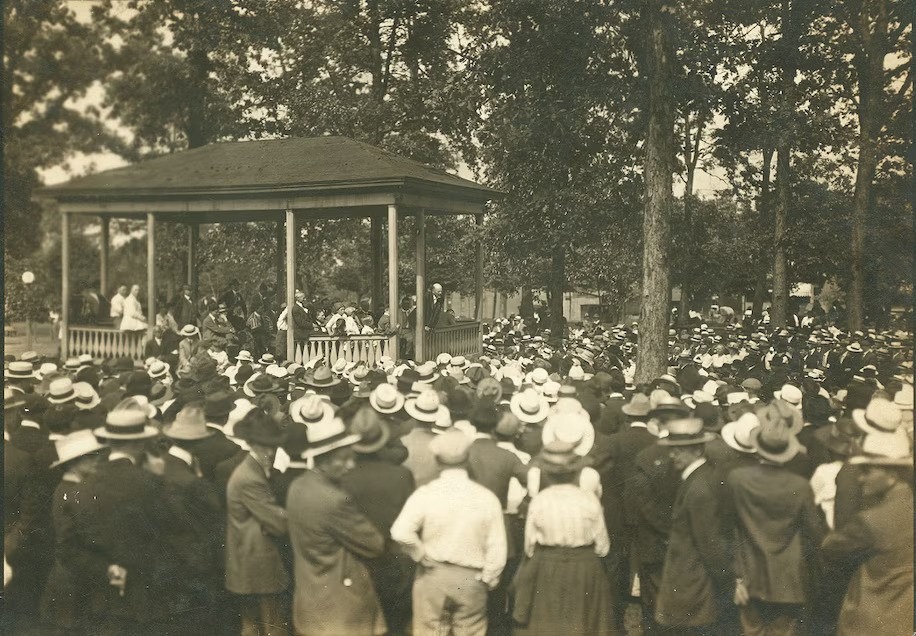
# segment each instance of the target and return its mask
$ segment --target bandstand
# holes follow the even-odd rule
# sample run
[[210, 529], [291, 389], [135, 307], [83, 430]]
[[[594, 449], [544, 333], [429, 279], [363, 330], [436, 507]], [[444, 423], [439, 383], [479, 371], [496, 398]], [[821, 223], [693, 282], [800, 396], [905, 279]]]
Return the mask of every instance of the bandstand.
[[[401, 296], [398, 287], [398, 221], [405, 216], [415, 216], [417, 316], [425, 315], [426, 216], [439, 214], [474, 215], [478, 226], [482, 221], [486, 202], [501, 195], [495, 190], [346, 137], [322, 137], [217, 143], [86, 176], [38, 190], [36, 198], [55, 200], [62, 224], [62, 323], [61, 356], [89, 353], [96, 357], [142, 357], [145, 341], [111, 328], [70, 324], [70, 218], [75, 215], [94, 215], [101, 223], [100, 288], [108, 290], [109, 221], [114, 218], [146, 220], [147, 227], [147, 338], [151, 338], [156, 312], [155, 227], [157, 223], [181, 223], [189, 226], [187, 281], [198, 297], [197, 252], [200, 224], [275, 221], [279, 256], [285, 252], [285, 282], [285, 301], [292, 307], [296, 285], [296, 243], [300, 224], [319, 218], [370, 218], [372, 272], [371, 291], [373, 305], [388, 305], [394, 317]], [[416, 358], [423, 361], [443, 352], [467, 356], [481, 352], [482, 250], [477, 242], [475, 319], [426, 333], [422, 320], [417, 321], [415, 338]], [[313, 335], [305, 349], [296, 346], [290, 329], [287, 340], [287, 358], [301, 361], [320, 356], [332, 364], [338, 359], [375, 361], [383, 355], [398, 356], [397, 335], [356, 336], [345, 338]], [[382, 303], [383, 271], [382, 229], [387, 220], [388, 302]]]

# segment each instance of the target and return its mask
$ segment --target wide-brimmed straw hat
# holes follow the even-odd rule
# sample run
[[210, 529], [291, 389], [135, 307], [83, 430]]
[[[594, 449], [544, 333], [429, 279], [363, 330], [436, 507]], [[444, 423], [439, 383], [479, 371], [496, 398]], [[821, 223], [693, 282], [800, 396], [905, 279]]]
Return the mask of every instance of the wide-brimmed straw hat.
[[510, 400], [510, 411], [521, 421], [527, 423], [537, 423], [542, 421], [547, 417], [550, 407], [546, 399], [539, 392], [532, 388], [523, 391], [512, 396]]
[[593, 427], [584, 411], [580, 413], [570, 411], [550, 414], [545, 421], [542, 431], [542, 442], [544, 446], [555, 440], [560, 440], [574, 445], [576, 454], [582, 456], [587, 455], [594, 445], [595, 439], [595, 432]]
[[442, 415], [442, 411], [447, 412], [447, 408], [441, 405], [438, 392], [431, 390], [426, 390], [414, 398], [407, 399], [404, 405], [405, 411], [416, 420], [432, 424]]
[[200, 329], [194, 325], [190, 324], [187, 324], [182, 327], [178, 333], [179, 336], [184, 337], [190, 337], [200, 335]]
[[73, 381], [68, 377], [60, 377], [51, 381], [49, 385], [49, 392], [47, 398], [48, 402], [52, 404], [63, 404], [76, 400], [76, 394], [73, 387]]
[[151, 425], [149, 413], [149, 405], [133, 396], [122, 401], [111, 411], [107, 414], [105, 425], [94, 430], [95, 436], [103, 439], [118, 440], [137, 440], [148, 439], [156, 436], [160, 433], [157, 428]]
[[575, 452], [575, 444], [558, 439], [554, 439], [543, 447], [537, 456], [533, 459], [532, 464], [546, 474], [569, 474], [577, 472], [587, 464], [585, 458]]
[[80, 430], [64, 436], [62, 438], [55, 440], [54, 445], [57, 456], [57, 460], [50, 465], [51, 469], [76, 459], [90, 454], [106, 448], [90, 430]]
[[309, 426], [306, 432], [308, 446], [302, 453], [302, 458], [311, 459], [340, 448], [357, 444], [361, 439], [360, 435], [348, 431], [343, 421], [339, 417], [332, 418]]
[[334, 417], [334, 410], [330, 404], [319, 396], [314, 394], [308, 394], [290, 403], [289, 410], [290, 416], [294, 422], [308, 426], [310, 426], [327, 421]]
[[709, 431], [704, 431], [703, 420], [696, 417], [685, 417], [683, 418], [678, 418], [668, 421], [666, 427], [668, 432], [667, 436], [659, 439], [657, 443], [662, 446], [687, 446], [708, 443], [717, 437]]
[[721, 431], [721, 435], [723, 440], [728, 446], [741, 453], [752, 454], [756, 452], [756, 448], [753, 443], [751, 435], [752, 431], [760, 426], [759, 420], [754, 413], [745, 413], [739, 417], [736, 421], [729, 422], [724, 425]]
[[178, 412], [174, 421], [163, 428], [163, 435], [171, 439], [183, 441], [191, 441], [203, 439], [216, 434], [212, 429], [207, 427], [203, 410], [198, 406], [186, 406]]
[[100, 404], [101, 400], [95, 389], [88, 382], [77, 382], [73, 384], [73, 389], [76, 395], [74, 402], [77, 409], [82, 410], [89, 410], [94, 408]]
[[861, 430], [867, 434], [893, 433], [899, 428], [902, 422], [902, 413], [899, 407], [889, 400], [882, 398], [873, 398], [868, 404], [866, 409], [855, 409], [852, 413], [852, 419]]
[[371, 391], [369, 398], [369, 403], [372, 408], [378, 412], [384, 414], [392, 414], [396, 413], [402, 409], [405, 403], [405, 398], [396, 388], [389, 384], [381, 384]]

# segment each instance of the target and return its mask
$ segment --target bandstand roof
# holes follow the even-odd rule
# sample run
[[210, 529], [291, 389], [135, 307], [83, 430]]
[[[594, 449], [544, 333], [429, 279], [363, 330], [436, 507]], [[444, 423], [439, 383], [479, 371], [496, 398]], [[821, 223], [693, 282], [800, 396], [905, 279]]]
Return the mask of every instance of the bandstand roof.
[[180, 222], [218, 222], [281, 219], [285, 210], [292, 209], [307, 217], [371, 216], [395, 203], [403, 214], [422, 209], [428, 213], [469, 214], [482, 213], [485, 202], [501, 195], [497, 190], [346, 137], [317, 137], [216, 143], [77, 178], [64, 183], [39, 189], [36, 198], [56, 200], [62, 213], [140, 217], [151, 211], [166, 218], [170, 214], [181, 215]]

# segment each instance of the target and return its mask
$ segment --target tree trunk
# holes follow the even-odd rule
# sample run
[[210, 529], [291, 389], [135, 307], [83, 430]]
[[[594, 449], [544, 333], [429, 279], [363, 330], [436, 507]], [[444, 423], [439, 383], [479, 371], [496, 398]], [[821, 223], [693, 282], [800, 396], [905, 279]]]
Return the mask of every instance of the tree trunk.
[[[758, 218], [762, 236], [766, 233], [771, 224], [770, 195], [771, 165], [774, 152], [773, 148], [763, 148], [763, 155], [762, 180], [761, 186], [760, 203]], [[755, 320], [760, 318], [767, 292], [767, 270], [765, 258], [761, 255], [758, 259], [757, 274], [753, 304], [752, 315]]]
[[192, 149], [203, 146], [208, 142], [207, 135], [206, 108], [206, 83], [209, 71], [209, 64], [206, 51], [195, 50], [190, 53], [188, 59], [191, 69], [191, 84], [188, 88], [188, 116], [186, 133], [188, 142], [188, 148]]
[[670, 77], [671, 59], [661, 3], [651, 2], [648, 8], [647, 76], [649, 113], [645, 165], [643, 280], [639, 327], [639, 346], [637, 354], [635, 379], [636, 383], [650, 381], [665, 372], [667, 364], [667, 334], [669, 311], [669, 219], [672, 196], [674, 125]]
[[[851, 250], [851, 284], [847, 299], [848, 325], [850, 331], [861, 329], [864, 322], [864, 266], [863, 262], [865, 222], [870, 202], [870, 196], [878, 162], [877, 143], [881, 125], [877, 115], [884, 99], [884, 59], [890, 48], [888, 33], [888, 19], [885, 0], [874, 3], [862, 3], [860, 13], [854, 17], [859, 20], [850, 25], [860, 47], [854, 58], [859, 95], [858, 116], [859, 122], [858, 157], [852, 215]], [[874, 8], [877, 15], [871, 16], [870, 8]]]
[[559, 337], [563, 337], [563, 301], [566, 284], [565, 257], [565, 249], [559, 247], [554, 253], [552, 257], [552, 267], [550, 281], [550, 287], [548, 291], [551, 322], [550, 326], [552, 335]]
[[772, 328], [782, 327], [786, 324], [788, 308], [788, 288], [789, 284], [785, 248], [786, 227], [791, 201], [791, 176], [790, 171], [793, 128], [790, 124], [796, 116], [795, 83], [796, 65], [799, 25], [792, 0], [783, 0], [782, 11], [782, 36], [780, 40], [781, 92], [780, 116], [781, 124], [777, 146], [777, 197], [776, 216], [774, 224], [773, 267], [773, 295], [770, 315]]
[[519, 311], [520, 315], [526, 319], [532, 318], [534, 314], [533, 296], [531, 288], [527, 286], [523, 286], [521, 292], [520, 307]]

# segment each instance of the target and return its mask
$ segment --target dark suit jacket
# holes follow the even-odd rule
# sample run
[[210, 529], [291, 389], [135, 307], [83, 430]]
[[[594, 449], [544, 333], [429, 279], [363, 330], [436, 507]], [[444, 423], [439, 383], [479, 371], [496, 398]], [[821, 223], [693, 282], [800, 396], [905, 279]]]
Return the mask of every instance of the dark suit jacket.
[[642, 564], [663, 564], [666, 556], [673, 504], [680, 481], [679, 475], [670, 464], [668, 448], [654, 443], [641, 450], [636, 456], [633, 474], [625, 486], [625, 506], [635, 519], [637, 534], [636, 548], [638, 560]]
[[425, 318], [424, 323], [426, 327], [436, 328], [441, 326], [445, 326], [445, 297], [444, 293], [439, 298], [438, 302], [434, 302], [432, 294], [428, 293], [426, 297], [425, 305], [424, 309], [425, 313]]
[[766, 602], [781, 603], [805, 603], [809, 592], [809, 568], [814, 551], [820, 544], [826, 532], [826, 525], [814, 502], [813, 494], [808, 481], [784, 467], [760, 463], [755, 466], [736, 468], [728, 475], [726, 483], [731, 494], [737, 519], [735, 557], [736, 576], [744, 578], [750, 596]]
[[306, 634], [376, 634], [385, 632], [385, 623], [368, 569], [362, 560], [382, 556], [385, 539], [373, 523], [357, 507], [345, 492], [316, 471], [305, 471], [290, 487], [287, 503], [290, 537], [294, 552], [296, 584], [293, 605], [293, 622], [297, 631]]
[[595, 427], [596, 432], [607, 435], [611, 435], [619, 432], [624, 428], [626, 416], [622, 413], [621, 409], [628, 402], [622, 397], [613, 397], [608, 399], [606, 403], [599, 419]]
[[[63, 555], [63, 562], [70, 570], [84, 572], [93, 585], [93, 614], [102, 617], [115, 617], [139, 624], [162, 618], [168, 614], [170, 607], [161, 601], [175, 573], [170, 567], [165, 539], [173, 529], [164, 497], [164, 481], [124, 458], [113, 461], [101, 461], [95, 474], [84, 482], [81, 504], [74, 517], [74, 546], [92, 546], [92, 551], [74, 550]], [[119, 596], [118, 591], [108, 584], [107, 567], [115, 563], [127, 569], [127, 583], [124, 596]]]
[[[609, 437], [608, 450], [611, 467], [609, 478], [607, 485], [603, 490], [603, 497], [606, 508], [612, 509], [619, 518], [615, 523], [616, 527], [629, 526], [634, 527], [636, 523], [635, 511], [625, 505], [625, 489], [635, 475], [636, 469], [636, 458], [639, 452], [655, 443], [656, 439], [644, 426], [625, 429]], [[606, 509], [606, 517], [611, 513]]]
[[839, 531], [862, 510], [866, 507], [859, 478], [862, 469], [860, 466], [844, 463], [837, 474], [834, 516], [834, 528]]
[[408, 469], [371, 455], [362, 456], [358, 455], [355, 468], [345, 474], [341, 481], [341, 487], [350, 494], [354, 502], [369, 518], [384, 536], [388, 537], [392, 525], [415, 487], [413, 475]]
[[172, 314], [179, 328], [179, 329], [188, 324], [197, 324], [197, 318], [196, 303], [191, 299], [187, 298], [180, 294], [173, 302], [171, 306], [172, 310]]
[[733, 591], [734, 579], [730, 541], [731, 537], [731, 526], [726, 526], [721, 513], [722, 492], [714, 467], [707, 463], [694, 470], [680, 486], [673, 508], [668, 547], [656, 609], [656, 619], [661, 625], [698, 627], [715, 623], [718, 613], [717, 602], [727, 590]]
[[505, 449], [498, 447], [494, 439], [478, 438], [472, 443], [469, 452], [469, 474], [473, 480], [489, 489], [497, 496], [504, 510], [506, 509], [509, 484], [512, 477], [516, 477], [523, 486], [527, 484], [527, 468], [515, 454]]
[[193, 454], [199, 463], [201, 472], [204, 478], [214, 483], [215, 469], [219, 463], [235, 455], [239, 448], [236, 444], [228, 439], [220, 431], [215, 431], [214, 435], [200, 440], [190, 441], [182, 441], [179, 445]]
[[886, 634], [909, 633], [912, 627], [914, 601], [913, 584], [913, 525], [914, 515], [912, 490], [904, 484], [899, 484], [893, 488], [874, 506], [857, 514], [842, 528], [829, 534], [822, 545], [822, 553], [826, 558], [836, 561], [860, 564], [851, 581], [839, 615], [838, 628], [840, 634]]
[[292, 310], [292, 322], [294, 329], [294, 338], [296, 341], [307, 340], [309, 337], [314, 325], [309, 313], [302, 307], [298, 303], [294, 303]]

